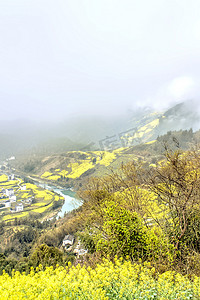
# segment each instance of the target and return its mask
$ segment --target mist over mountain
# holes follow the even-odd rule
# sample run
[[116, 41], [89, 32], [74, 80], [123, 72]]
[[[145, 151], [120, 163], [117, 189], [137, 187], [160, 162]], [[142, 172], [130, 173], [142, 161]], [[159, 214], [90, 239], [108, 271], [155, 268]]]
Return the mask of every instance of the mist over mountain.
[[[15, 155], [28, 153], [33, 154], [45, 154], [60, 153], [65, 151], [86, 149], [91, 148], [93, 150], [99, 149], [103, 141], [111, 139], [118, 140], [118, 144], [114, 145], [110, 141], [110, 147], [130, 146], [156, 139], [158, 135], [162, 135], [171, 130], [189, 129], [198, 130], [200, 127], [200, 121], [198, 105], [193, 101], [187, 101], [175, 105], [163, 112], [154, 111], [151, 107], [139, 108], [134, 111], [130, 111], [120, 116], [84, 116], [77, 118], [69, 118], [64, 121], [55, 123], [51, 122], [37, 122], [25, 120], [5, 121], [0, 121], [0, 135], [1, 143], [0, 156], [4, 158], [10, 155]], [[125, 138], [125, 143], [121, 140]]]

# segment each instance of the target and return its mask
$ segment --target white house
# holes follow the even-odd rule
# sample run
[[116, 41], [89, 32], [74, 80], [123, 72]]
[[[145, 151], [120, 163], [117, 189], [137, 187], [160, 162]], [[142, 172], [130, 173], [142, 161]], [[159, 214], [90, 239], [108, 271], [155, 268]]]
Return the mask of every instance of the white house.
[[5, 192], [6, 195], [10, 197], [10, 196], [14, 195], [14, 191], [11, 187], [10, 189], [6, 189]]
[[22, 203], [20, 203], [15, 206], [15, 210], [16, 212], [23, 211], [23, 207], [24, 208]]
[[73, 252], [75, 254], [79, 257], [79, 256], [83, 256], [88, 253], [88, 250], [81, 247], [80, 241], [79, 240]]
[[11, 202], [9, 201], [7, 201], [3, 204], [5, 204], [5, 208], [11, 207]]
[[22, 191], [23, 190], [26, 190], [26, 185], [24, 185], [20, 187]]
[[67, 246], [71, 246], [75, 243], [74, 242], [75, 239], [73, 235], [66, 235], [63, 240], [63, 244], [61, 244], [65, 247]]
[[16, 202], [16, 197], [17, 196], [13, 195], [9, 197], [10, 202]]

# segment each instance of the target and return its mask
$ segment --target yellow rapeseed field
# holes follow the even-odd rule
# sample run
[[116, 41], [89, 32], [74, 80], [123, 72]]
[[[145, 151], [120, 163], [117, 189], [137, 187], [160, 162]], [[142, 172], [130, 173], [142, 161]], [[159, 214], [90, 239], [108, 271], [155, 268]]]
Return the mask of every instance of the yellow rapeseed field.
[[4, 182], [8, 180], [8, 176], [4, 174], [2, 175], [0, 175], [0, 182]]
[[200, 299], [200, 278], [195, 277], [191, 280], [177, 273], [168, 271], [160, 275], [156, 274], [154, 270], [147, 267], [129, 262], [124, 262], [117, 260], [113, 263], [106, 259], [104, 262], [98, 265], [94, 269], [79, 266], [73, 267], [68, 266], [67, 268], [57, 266], [55, 271], [52, 266], [43, 271], [41, 266], [35, 271], [32, 269], [29, 275], [22, 274], [13, 271], [12, 277], [5, 273], [0, 278], [0, 296], [1, 300], [5, 300], [36, 299], [40, 300], [55, 299], [81, 299], [95, 300], [118, 299], [161, 299], [159, 300], [176, 299], [182, 300], [187, 299]]

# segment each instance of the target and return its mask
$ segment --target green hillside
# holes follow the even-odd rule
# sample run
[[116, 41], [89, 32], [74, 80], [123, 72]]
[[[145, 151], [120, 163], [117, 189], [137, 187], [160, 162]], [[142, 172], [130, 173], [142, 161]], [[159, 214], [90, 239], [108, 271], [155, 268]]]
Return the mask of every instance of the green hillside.
[[[16, 156], [16, 159], [2, 161], [1, 165], [2, 175], [0, 179], [0, 193], [9, 188], [14, 190], [16, 197], [16, 203], [7, 208], [4, 202], [9, 199], [3, 198], [0, 202], [0, 271], [2, 283], [0, 290], [5, 299], [11, 299], [28, 297], [46, 299], [113, 299], [121, 297], [128, 299], [199, 299], [200, 253], [199, 241], [200, 237], [200, 152], [199, 148], [200, 138], [200, 131], [194, 132], [189, 126], [194, 115], [187, 112], [184, 105], [180, 104], [161, 114], [144, 114], [142, 119], [134, 121], [137, 126], [118, 135], [118, 144], [108, 137], [101, 141], [101, 150], [91, 150], [87, 149], [55, 152], [34, 152], [34, 155]], [[76, 190], [83, 204], [77, 209], [65, 214], [63, 218], [49, 220], [54, 214], [54, 208], [62, 204], [62, 198], [54, 193], [34, 186], [32, 179], [52, 185]], [[6, 174], [14, 173], [18, 176], [11, 181]], [[15, 205], [21, 203], [24, 211], [17, 211]], [[186, 129], [177, 130], [180, 124], [185, 124]], [[176, 131], [169, 129], [178, 123]], [[17, 270], [14, 275], [13, 269]]]
[[[130, 161], [140, 161], [148, 165], [153, 164], [157, 161], [163, 159], [164, 145], [167, 143], [170, 148], [175, 150], [178, 146], [184, 149], [189, 149], [191, 145], [200, 142], [200, 136], [199, 132], [193, 133], [193, 130], [181, 130], [179, 131], [169, 132], [162, 136], [158, 136], [156, 140], [152, 140], [135, 146], [123, 147], [114, 150], [90, 151], [70, 151], [59, 154], [46, 156], [35, 156], [30, 159], [20, 159], [20, 157], [10, 163], [10, 166], [25, 176], [31, 175], [32, 178], [44, 181], [50, 184], [54, 183], [66, 187], [75, 187], [76, 189], [84, 185], [90, 177], [101, 177], [112, 172], [112, 170], [117, 170], [123, 162], [124, 165]], [[138, 133], [146, 135], [144, 128], [149, 128], [145, 130], [151, 132], [149, 127], [146, 124]], [[158, 118], [157, 120], [150, 122], [152, 130], [154, 125], [156, 126]]]

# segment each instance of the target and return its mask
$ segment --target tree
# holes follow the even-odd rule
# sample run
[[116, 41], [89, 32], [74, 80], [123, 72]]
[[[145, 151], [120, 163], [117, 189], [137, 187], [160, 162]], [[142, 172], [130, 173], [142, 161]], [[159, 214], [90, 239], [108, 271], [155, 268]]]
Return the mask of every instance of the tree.
[[55, 267], [58, 264], [62, 264], [63, 262], [63, 254], [58, 248], [52, 247], [48, 247], [47, 245], [43, 244], [42, 244], [34, 251], [31, 257], [32, 262], [34, 267], [36, 267], [40, 265], [40, 264], [44, 267], [51, 266]]
[[[175, 246], [178, 250], [181, 241], [190, 236], [191, 225], [191, 221], [197, 213], [197, 211], [200, 212], [200, 153], [197, 151], [190, 151], [184, 152], [179, 150], [174, 152], [170, 151], [166, 148], [166, 161], [152, 171], [149, 178], [149, 188], [157, 195], [159, 203], [166, 205], [166, 211], [168, 212], [166, 220], [168, 226], [172, 232], [172, 238]], [[193, 228], [199, 236], [199, 229], [200, 221], [195, 223], [196, 228]], [[198, 226], [198, 231], [196, 230]]]
[[111, 174], [102, 178], [92, 178], [86, 186], [85, 190], [79, 191], [79, 195], [81, 199], [84, 199], [84, 203], [83, 208], [89, 211], [90, 221], [93, 219], [99, 227], [103, 222], [105, 202], [113, 201], [113, 197], [115, 198], [114, 202], [118, 202], [119, 205], [125, 205], [128, 210], [137, 212], [141, 217], [144, 217], [147, 203], [148, 199], [144, 199], [143, 193], [141, 191], [138, 187], [143, 183], [144, 170], [143, 165], [135, 162], [130, 162], [127, 164], [122, 164], [120, 169], [116, 172], [111, 169]]
[[112, 257], [117, 256], [126, 258], [128, 256], [132, 259], [146, 259], [151, 257], [156, 259], [159, 257], [169, 257], [168, 241], [162, 234], [162, 232], [153, 228], [148, 228], [144, 225], [143, 221], [137, 213], [133, 212], [122, 206], [117, 203], [109, 201], [104, 209], [104, 222], [102, 228], [95, 232], [89, 234], [91, 238], [92, 236], [95, 246], [96, 250], [101, 252], [104, 256], [108, 254]]
[[106, 253], [113, 255], [117, 255], [126, 257], [128, 255], [133, 258], [145, 256], [148, 246], [148, 238], [146, 230], [137, 214], [117, 205], [113, 202], [109, 202], [104, 210], [104, 220], [103, 229], [101, 233], [101, 239], [98, 236], [97, 249], [102, 250]]

